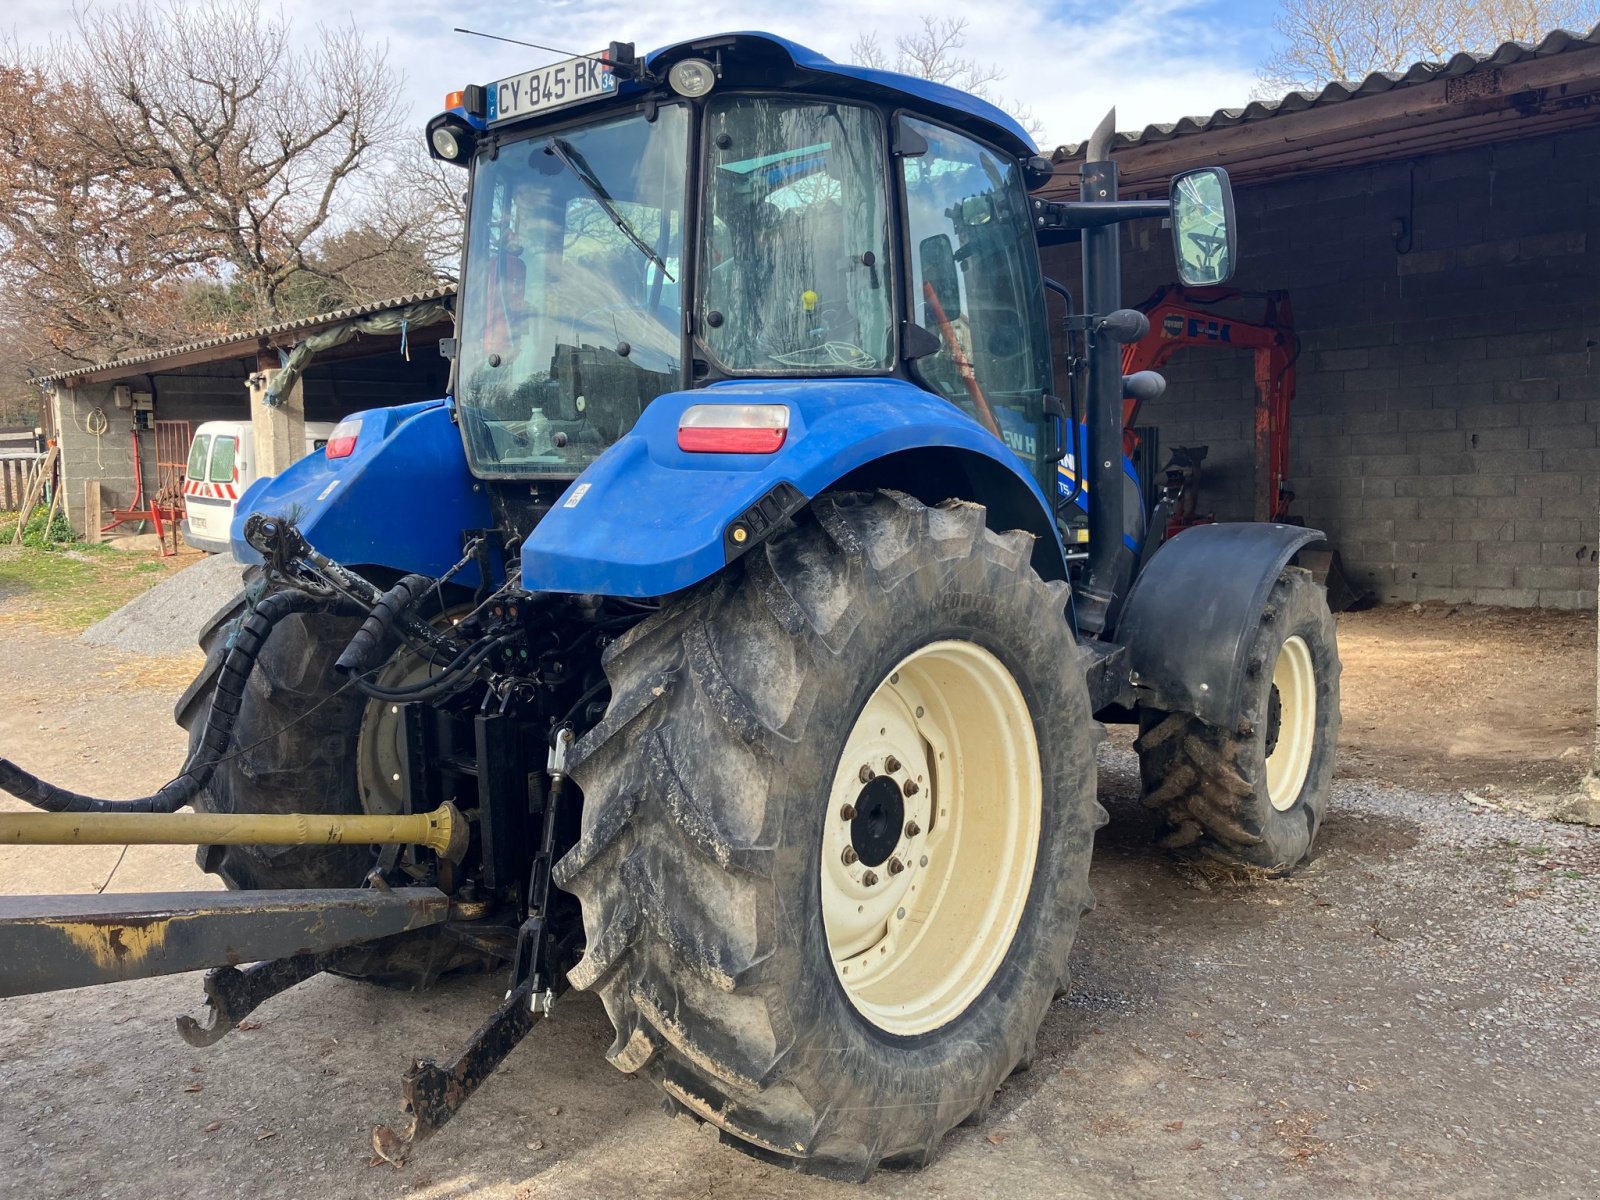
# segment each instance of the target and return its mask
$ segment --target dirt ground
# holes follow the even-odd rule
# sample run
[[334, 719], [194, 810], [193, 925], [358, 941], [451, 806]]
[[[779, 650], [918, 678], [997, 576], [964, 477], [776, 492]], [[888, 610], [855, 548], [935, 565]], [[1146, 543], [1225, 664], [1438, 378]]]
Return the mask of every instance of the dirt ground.
[[[953, 1133], [936, 1163], [920, 1174], [881, 1173], [860, 1189], [794, 1176], [717, 1145], [704, 1129], [665, 1117], [650, 1084], [620, 1074], [602, 1058], [612, 1035], [601, 1006], [586, 996], [567, 997], [454, 1122], [402, 1170], [368, 1165], [367, 1129], [396, 1115], [399, 1075], [412, 1055], [446, 1056], [500, 997], [502, 979], [464, 980], [417, 997], [320, 977], [262, 1006], [256, 1026], [197, 1051], [175, 1036], [171, 1017], [198, 1007], [198, 974], [0, 1002], [0, 1195], [39, 1197], [436, 1197], [975, 1196], [1594, 1196], [1600, 1188], [1600, 831], [1529, 818], [1514, 801], [1571, 785], [1592, 732], [1594, 629], [1592, 616], [1397, 609], [1342, 617], [1346, 738], [1334, 807], [1316, 860], [1291, 879], [1247, 887], [1184, 867], [1151, 848], [1131, 754], [1114, 738], [1102, 750], [1102, 793], [1114, 820], [1100, 835], [1093, 880], [1100, 907], [1087, 918], [1074, 955], [1074, 987], [1048, 1014], [1035, 1064], [1001, 1090], [985, 1125]], [[17, 595], [0, 601], [0, 751], [79, 790], [126, 796], [158, 787], [181, 763], [184, 742], [168, 713], [193, 660], [148, 659], [90, 648], [17, 617]], [[74, 849], [0, 849], [0, 877], [9, 893], [212, 887], [180, 849]]]
[[1588, 768], [1595, 732], [1596, 621], [1593, 613], [1506, 609], [1430, 604], [1387, 606], [1339, 617], [1340, 648], [1344, 666], [1344, 719], [1340, 770], [1348, 777], [1376, 776], [1424, 788], [1552, 794], [1569, 791]]

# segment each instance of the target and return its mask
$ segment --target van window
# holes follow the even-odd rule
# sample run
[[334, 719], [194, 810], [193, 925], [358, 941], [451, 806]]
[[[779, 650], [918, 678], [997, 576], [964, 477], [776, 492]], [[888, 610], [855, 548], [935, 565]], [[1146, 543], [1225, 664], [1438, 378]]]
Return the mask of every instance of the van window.
[[222, 483], [231, 482], [233, 478], [237, 439], [229, 436], [219, 436], [215, 439], [210, 461], [210, 469], [209, 478], [211, 482]]
[[193, 439], [186, 469], [186, 478], [195, 481], [205, 481], [211, 442], [211, 435], [198, 435]]

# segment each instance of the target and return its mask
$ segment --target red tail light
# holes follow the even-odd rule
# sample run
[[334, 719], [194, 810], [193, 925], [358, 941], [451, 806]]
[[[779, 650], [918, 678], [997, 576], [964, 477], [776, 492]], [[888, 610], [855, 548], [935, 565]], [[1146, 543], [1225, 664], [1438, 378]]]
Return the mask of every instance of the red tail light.
[[337, 424], [331, 433], [325, 447], [325, 455], [328, 460], [348, 457], [354, 452], [362, 426], [361, 418], [344, 420]]
[[787, 406], [779, 404], [708, 404], [691, 405], [681, 416], [677, 436], [678, 446], [682, 451], [700, 453], [726, 453], [771, 454], [781, 448], [786, 439], [790, 415]]

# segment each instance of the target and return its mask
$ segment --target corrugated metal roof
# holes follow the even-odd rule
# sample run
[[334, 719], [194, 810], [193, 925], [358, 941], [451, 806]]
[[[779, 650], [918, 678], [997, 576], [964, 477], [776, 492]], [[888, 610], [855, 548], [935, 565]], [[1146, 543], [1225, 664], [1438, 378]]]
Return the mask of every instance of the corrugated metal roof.
[[[1535, 44], [1506, 42], [1489, 54], [1458, 53], [1444, 63], [1418, 62], [1403, 72], [1375, 72], [1359, 82], [1332, 82], [1316, 92], [1294, 91], [1275, 101], [1254, 101], [1241, 108], [1220, 109], [1208, 116], [1190, 116], [1170, 124], [1151, 124], [1136, 132], [1117, 132], [1112, 143], [1112, 151], [1174, 140], [1181, 137], [1284, 116], [1318, 107], [1378, 95], [1439, 80], [1600, 46], [1600, 23], [1586, 34], [1556, 29]], [[1058, 147], [1053, 156], [1057, 163], [1080, 158], [1086, 149], [1086, 141]]]
[[[445, 285], [395, 298], [347, 307], [327, 313], [283, 322], [96, 364], [82, 364], [37, 378], [33, 382], [44, 385], [93, 374], [102, 375], [109, 371], [130, 368], [141, 368], [166, 360], [210, 349], [249, 344], [280, 337], [285, 334], [307, 332], [337, 324], [343, 321], [383, 311], [454, 296], [458, 288], [453, 285]], [[129, 372], [143, 375], [143, 370]], [[218, 355], [225, 359], [233, 355]]]

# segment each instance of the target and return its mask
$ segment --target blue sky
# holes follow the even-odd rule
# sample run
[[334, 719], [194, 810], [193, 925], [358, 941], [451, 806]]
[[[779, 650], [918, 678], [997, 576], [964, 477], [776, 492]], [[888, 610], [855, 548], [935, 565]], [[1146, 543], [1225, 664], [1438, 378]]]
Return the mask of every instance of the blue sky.
[[[1048, 146], [1083, 139], [1108, 107], [1116, 104], [1122, 130], [1243, 103], [1250, 97], [1258, 65], [1273, 51], [1275, 0], [1125, 0], [1120, 4], [1074, 0], [1014, 0], [986, 5], [948, 0], [785, 0], [662, 0], [650, 5], [619, 0], [556, 0], [516, 5], [478, 0], [411, 0], [400, 6], [363, 5], [356, 19], [371, 38], [388, 42], [392, 60], [405, 74], [418, 125], [439, 107], [445, 93], [468, 82], [486, 82], [554, 58], [534, 51], [454, 34], [450, 28], [459, 25], [579, 51], [595, 50], [613, 39], [634, 41], [641, 50], [700, 34], [748, 29], [769, 29], [843, 60], [858, 33], [875, 30], [885, 47], [923, 14], [969, 19], [967, 55], [1004, 66], [1008, 76], [994, 87], [999, 97], [1025, 103], [1045, 126], [1041, 141]], [[26, 44], [70, 29], [71, 0], [12, 0], [0, 25]], [[355, 10], [343, 0], [283, 0], [282, 7], [298, 27], [347, 19]], [[98, 0], [103, 6], [134, 0]]]

